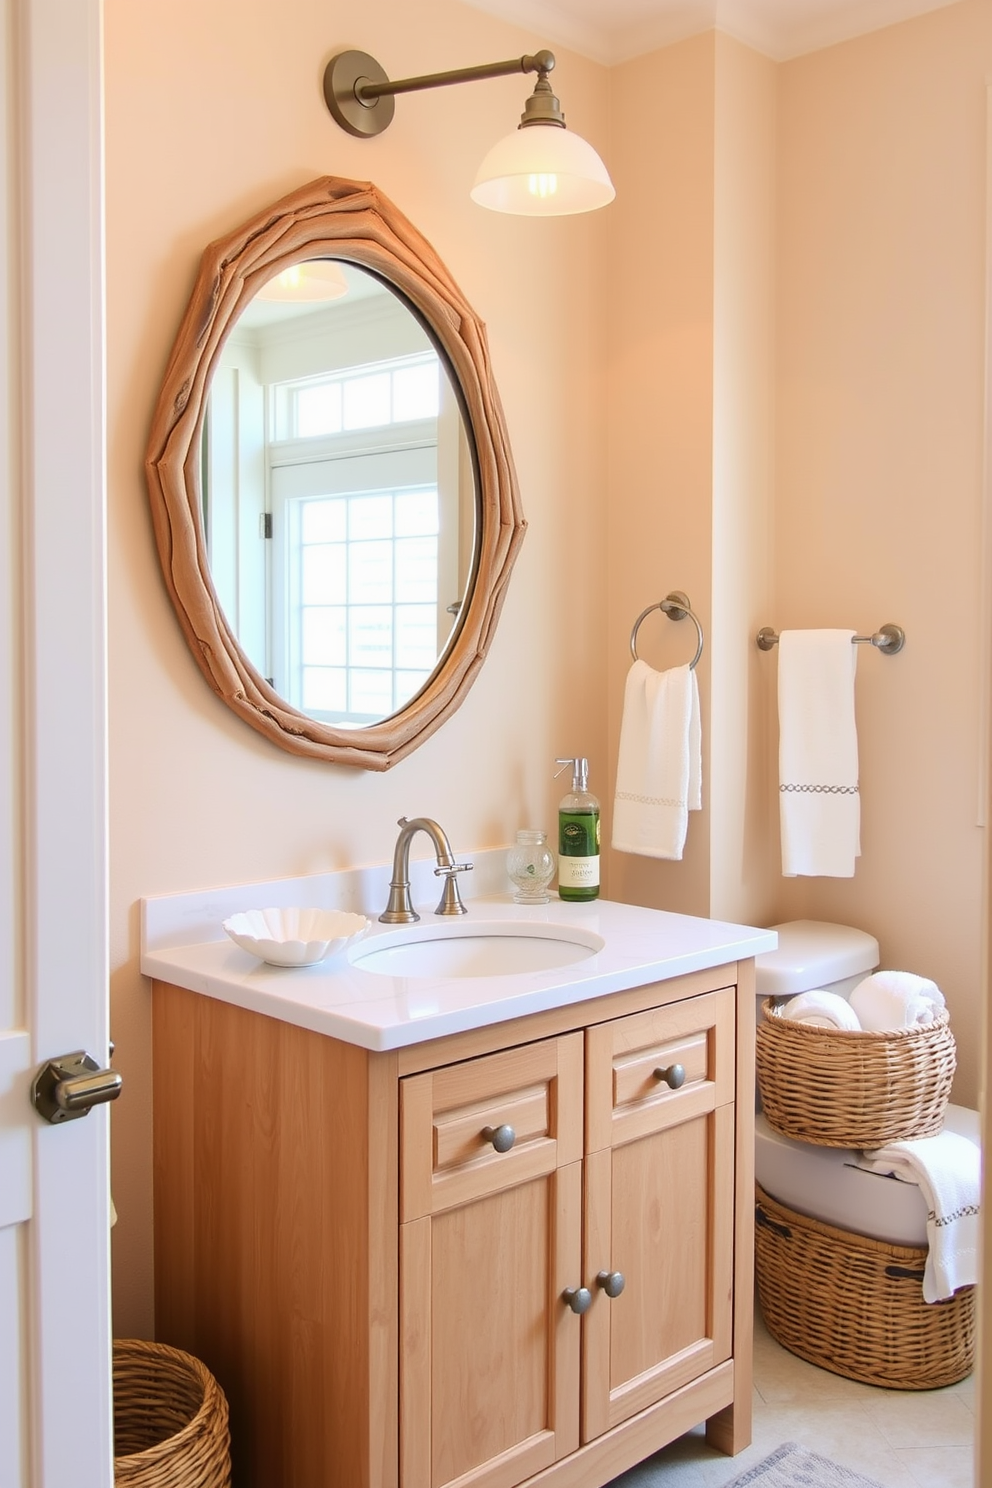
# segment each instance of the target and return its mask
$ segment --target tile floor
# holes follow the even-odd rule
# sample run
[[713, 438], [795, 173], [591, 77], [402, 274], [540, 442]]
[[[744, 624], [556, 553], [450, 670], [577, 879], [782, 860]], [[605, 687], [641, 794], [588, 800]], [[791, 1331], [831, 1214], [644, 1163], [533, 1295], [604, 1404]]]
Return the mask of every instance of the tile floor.
[[707, 1447], [701, 1427], [615, 1480], [609, 1488], [721, 1488], [789, 1439], [847, 1466], [889, 1488], [974, 1488], [972, 1445], [975, 1425], [973, 1376], [946, 1389], [924, 1392], [901, 1392], [873, 1388], [828, 1373], [793, 1356], [770, 1337], [756, 1309], [754, 1356], [754, 1409], [752, 1446], [731, 1460]]

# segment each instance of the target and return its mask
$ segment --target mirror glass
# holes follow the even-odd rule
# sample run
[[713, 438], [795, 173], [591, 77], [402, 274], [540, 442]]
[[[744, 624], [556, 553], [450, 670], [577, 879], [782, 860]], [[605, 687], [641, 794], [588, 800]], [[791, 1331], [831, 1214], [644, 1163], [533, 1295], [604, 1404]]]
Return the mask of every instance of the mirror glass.
[[358, 264], [315, 258], [285, 268], [258, 289], [230, 331], [212, 372], [201, 443], [201, 513], [211, 579], [230, 628], [248, 659], [282, 699], [308, 717], [345, 729], [362, 728], [396, 714], [425, 686], [450, 644], [475, 571], [477, 488], [472, 456], [458, 397], [443, 355], [400, 293]]

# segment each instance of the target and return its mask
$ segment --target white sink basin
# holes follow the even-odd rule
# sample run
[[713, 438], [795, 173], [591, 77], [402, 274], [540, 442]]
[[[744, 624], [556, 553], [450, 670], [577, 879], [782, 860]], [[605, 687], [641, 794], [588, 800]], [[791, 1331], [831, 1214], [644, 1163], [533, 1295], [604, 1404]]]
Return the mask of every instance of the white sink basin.
[[604, 949], [605, 941], [599, 935], [578, 927], [516, 921], [495, 921], [442, 924], [415, 924], [379, 934], [357, 946], [349, 958], [357, 969], [390, 976], [452, 979], [497, 976], [546, 971], [582, 961]]

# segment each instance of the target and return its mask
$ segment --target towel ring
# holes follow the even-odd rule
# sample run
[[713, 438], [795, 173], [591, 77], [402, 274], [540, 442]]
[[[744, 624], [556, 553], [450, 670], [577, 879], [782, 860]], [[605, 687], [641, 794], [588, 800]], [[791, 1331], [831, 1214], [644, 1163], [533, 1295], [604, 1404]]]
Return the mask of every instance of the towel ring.
[[701, 623], [692, 610], [687, 596], [682, 591], [671, 591], [665, 599], [649, 606], [642, 611], [633, 624], [630, 640], [631, 655], [635, 661], [639, 659], [636, 648], [636, 641], [639, 628], [646, 616], [656, 610], [662, 611], [670, 619], [677, 622], [687, 617], [692, 620], [697, 632], [697, 646], [695, 654], [689, 664], [690, 670], [694, 670], [702, 654], [704, 642]]

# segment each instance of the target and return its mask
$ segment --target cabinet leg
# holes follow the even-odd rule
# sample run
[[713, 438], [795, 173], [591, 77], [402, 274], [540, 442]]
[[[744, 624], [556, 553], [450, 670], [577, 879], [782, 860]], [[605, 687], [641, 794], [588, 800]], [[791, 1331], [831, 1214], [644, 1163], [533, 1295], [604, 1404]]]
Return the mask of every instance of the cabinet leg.
[[727, 1455], [735, 1455], [751, 1444], [752, 1435], [752, 1403], [749, 1395], [746, 1401], [737, 1401], [706, 1420], [706, 1439], [709, 1445]]

